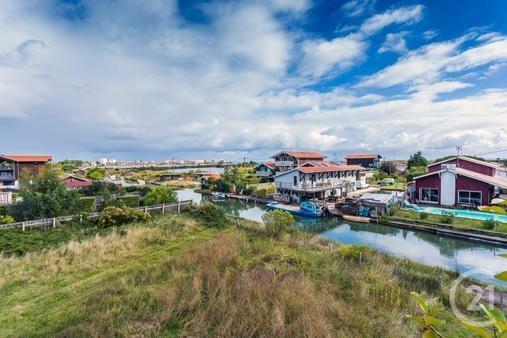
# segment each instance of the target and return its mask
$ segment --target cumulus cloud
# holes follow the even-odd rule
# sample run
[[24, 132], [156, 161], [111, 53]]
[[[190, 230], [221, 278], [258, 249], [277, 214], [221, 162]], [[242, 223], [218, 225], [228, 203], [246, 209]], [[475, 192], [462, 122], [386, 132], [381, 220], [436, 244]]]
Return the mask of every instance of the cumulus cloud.
[[464, 42], [468, 40], [467, 35], [459, 39], [426, 45], [401, 57], [396, 63], [372, 75], [368, 76], [361, 81], [359, 85], [361, 87], [371, 86], [376, 87], [390, 87], [401, 84], [408, 83], [421, 83], [432, 82], [441, 79], [445, 74], [457, 72], [478, 67], [483, 65], [505, 61], [507, 58], [507, 37], [504, 36], [491, 39], [479, 45], [462, 50], [460, 48]]
[[317, 78], [334, 71], [341, 71], [361, 62], [366, 58], [365, 52], [368, 46], [367, 38], [388, 26], [392, 24], [399, 24], [403, 23], [410, 24], [418, 21], [422, 18], [423, 6], [417, 5], [418, 6], [403, 7], [375, 15], [364, 21], [357, 31], [349, 34], [343, 37], [338, 37], [331, 40], [317, 39], [304, 41], [302, 47], [304, 56], [299, 68], [302, 75], [311, 76]]
[[403, 32], [395, 33], [388, 33], [385, 41], [379, 49], [378, 52], [381, 53], [392, 51], [392, 52], [403, 53], [407, 51], [408, 50], [406, 44], [405, 38], [408, 33], [409, 32], [404, 31]]

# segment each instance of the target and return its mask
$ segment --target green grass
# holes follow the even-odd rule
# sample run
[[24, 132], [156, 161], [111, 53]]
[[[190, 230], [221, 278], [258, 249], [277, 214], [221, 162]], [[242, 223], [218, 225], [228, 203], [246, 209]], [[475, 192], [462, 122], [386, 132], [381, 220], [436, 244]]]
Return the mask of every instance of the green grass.
[[244, 230], [229, 228], [221, 230], [210, 228], [187, 215], [174, 215], [163, 218], [157, 217], [145, 224], [135, 224], [77, 241], [73, 240], [54, 249], [33, 252], [20, 257], [3, 258], [0, 262], [0, 337], [49, 336], [204, 336], [351, 337], [370, 337], [417, 336], [414, 325], [403, 318], [407, 314], [416, 314], [420, 311], [408, 293], [413, 290], [444, 304], [443, 318], [446, 324], [437, 328], [448, 337], [469, 337], [470, 333], [461, 327], [449, 310], [446, 301], [450, 284], [456, 274], [363, 249], [359, 261], [354, 249], [340, 249], [332, 243], [314, 236], [305, 246], [301, 233], [296, 232], [277, 238], [269, 237], [257, 223], [243, 221]]
[[[428, 214], [427, 219], [420, 219], [420, 213], [415, 211], [409, 210], [397, 210], [394, 216], [388, 218], [395, 220], [408, 220], [417, 221], [425, 223], [441, 223], [441, 215]], [[484, 227], [484, 223], [481, 221], [472, 219], [455, 217], [452, 224], [445, 224], [451, 226], [452, 226], [458, 229], [470, 229], [489, 230]], [[507, 233], [507, 223], [501, 223], [496, 227], [495, 231], [505, 233]]]

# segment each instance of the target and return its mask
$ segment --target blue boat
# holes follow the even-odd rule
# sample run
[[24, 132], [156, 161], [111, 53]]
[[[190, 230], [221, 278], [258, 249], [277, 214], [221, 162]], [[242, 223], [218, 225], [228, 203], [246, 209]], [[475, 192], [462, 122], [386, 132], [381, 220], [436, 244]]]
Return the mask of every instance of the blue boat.
[[287, 211], [294, 215], [308, 217], [320, 217], [324, 216], [324, 212], [320, 206], [313, 202], [309, 201], [304, 201], [306, 202], [302, 202], [300, 206], [296, 206], [281, 204], [277, 202], [272, 202], [266, 205], [268, 210], [280, 210]]

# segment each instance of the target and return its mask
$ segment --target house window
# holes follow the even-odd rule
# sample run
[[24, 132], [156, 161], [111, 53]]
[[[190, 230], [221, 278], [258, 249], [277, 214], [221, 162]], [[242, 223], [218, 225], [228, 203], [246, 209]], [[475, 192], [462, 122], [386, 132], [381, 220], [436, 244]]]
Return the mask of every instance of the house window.
[[295, 176], [293, 176], [293, 185], [296, 186], [297, 186], [297, 177]]
[[470, 191], [460, 190], [458, 193], [458, 202], [460, 203], [467, 204], [471, 204], [478, 205], [482, 204], [482, 192], [476, 191]]
[[421, 188], [420, 191], [420, 196], [421, 201], [433, 203], [438, 203], [439, 201], [439, 191], [438, 189], [430, 188]]

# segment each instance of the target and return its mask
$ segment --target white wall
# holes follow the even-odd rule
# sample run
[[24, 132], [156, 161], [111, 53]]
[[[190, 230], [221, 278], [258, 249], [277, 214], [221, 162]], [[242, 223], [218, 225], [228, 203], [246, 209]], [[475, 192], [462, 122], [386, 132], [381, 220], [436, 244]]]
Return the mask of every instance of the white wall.
[[440, 192], [441, 196], [440, 197], [442, 205], [451, 206], [455, 205], [456, 183], [456, 173], [445, 171], [440, 174], [441, 176], [441, 185]]

